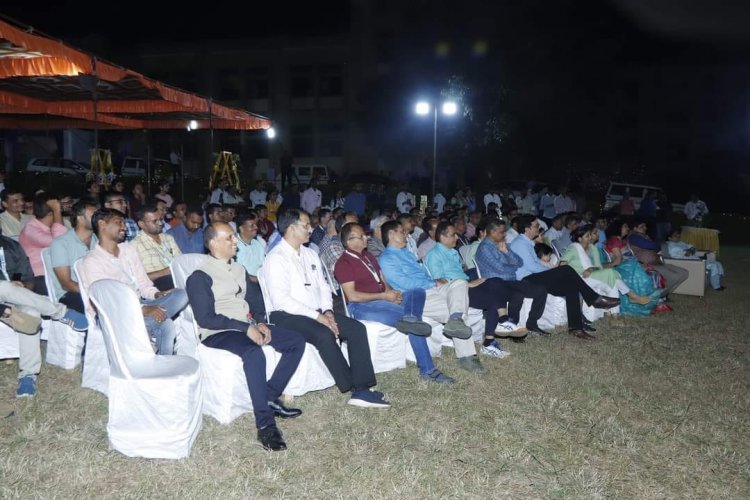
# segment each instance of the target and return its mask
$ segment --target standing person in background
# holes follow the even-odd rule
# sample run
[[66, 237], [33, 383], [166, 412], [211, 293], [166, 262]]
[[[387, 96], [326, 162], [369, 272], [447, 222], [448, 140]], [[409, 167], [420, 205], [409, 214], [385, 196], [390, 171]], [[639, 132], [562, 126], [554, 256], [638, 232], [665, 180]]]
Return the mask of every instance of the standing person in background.
[[160, 191], [154, 197], [161, 200], [165, 203], [167, 209], [171, 208], [174, 201], [172, 197], [169, 193], [171, 186], [169, 181], [164, 180], [160, 183], [159, 187]]
[[442, 213], [446, 203], [446, 200], [442, 193], [438, 192], [435, 196], [433, 200], [433, 205], [436, 210], [438, 213]]
[[351, 192], [347, 194], [343, 207], [345, 212], [353, 212], [360, 216], [365, 216], [366, 200], [366, 196], [362, 191], [362, 185], [358, 183]]
[[275, 223], [277, 219], [277, 214], [281, 204], [282, 200], [283, 200], [276, 189], [271, 189], [268, 194], [267, 201], [266, 199], [265, 207], [267, 210], [267, 219], [273, 223]]
[[293, 159], [292, 155], [284, 148], [282, 146], [282, 154], [279, 161], [280, 166], [281, 180], [281, 190], [285, 192], [285, 186], [287, 185], [287, 181], [290, 186], [293, 182], [292, 178], [293, 172], [293, 164], [292, 166]]
[[499, 186], [493, 186], [488, 193], [484, 196], [483, 200], [486, 214], [489, 210], [490, 203], [494, 203], [496, 208], [502, 208], [503, 206], [502, 198], [499, 193]]
[[659, 243], [663, 243], [671, 233], [672, 227], [671, 223], [673, 212], [671, 203], [664, 192], [660, 192], [658, 197], [655, 221], [655, 229], [656, 239]]
[[415, 196], [406, 189], [404, 189], [397, 194], [396, 205], [400, 213], [409, 213], [412, 209], [416, 207]]
[[310, 183], [308, 188], [301, 194], [300, 201], [301, 208], [310, 214], [314, 213], [322, 204], [322, 193], [317, 187], [317, 180], [313, 178]]
[[561, 186], [559, 190], [559, 194], [555, 197], [554, 202], [554, 207], [556, 214], [562, 214], [576, 211], [576, 207], [575, 203], [572, 199], [568, 194], [568, 188], [565, 186]]
[[[139, 182], [136, 182], [133, 187], [130, 195], [127, 200], [129, 209], [127, 214], [130, 218], [134, 217], [136, 212], [146, 203], [146, 196], [143, 189], [143, 184]], [[94, 200], [98, 202], [100, 200]]]
[[337, 190], [335, 196], [330, 200], [329, 207], [332, 211], [338, 208], [342, 208], [343, 209], [345, 201], [344, 196], [342, 190]]
[[688, 225], [701, 226], [703, 218], [709, 211], [705, 202], [699, 199], [697, 194], [691, 194], [691, 200], [686, 203], [684, 208], [684, 212], [688, 220]]
[[249, 193], [249, 205], [252, 209], [258, 205], [266, 204], [267, 198], [267, 194], [264, 188], [264, 183], [261, 179], [256, 183], [256, 188]]
[[226, 201], [225, 199], [228, 195], [227, 189], [228, 185], [228, 181], [226, 178], [222, 177], [219, 182], [217, 187], [211, 192], [210, 204], [214, 204], [223, 205]]
[[553, 194], [548, 191], [550, 190], [546, 187], [542, 189], [541, 196], [539, 202], [539, 211], [547, 224], [550, 224], [557, 214], [555, 209], [554, 202], [555, 198]]
[[477, 210], [477, 205], [475, 196], [471, 189], [467, 186], [464, 191], [465, 198], [466, 202], [466, 207], [468, 212], [472, 212]]

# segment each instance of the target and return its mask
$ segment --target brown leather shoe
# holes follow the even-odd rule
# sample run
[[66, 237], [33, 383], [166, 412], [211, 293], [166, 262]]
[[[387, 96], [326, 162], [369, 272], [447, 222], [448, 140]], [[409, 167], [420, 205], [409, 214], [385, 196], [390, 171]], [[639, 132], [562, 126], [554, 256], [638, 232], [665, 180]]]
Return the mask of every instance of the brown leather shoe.
[[580, 338], [586, 340], [595, 340], [596, 338], [595, 336], [591, 335], [582, 329], [571, 329], [568, 333], [578, 338]]
[[620, 298], [615, 298], [603, 296], [599, 296], [592, 305], [596, 308], [603, 309], [608, 309], [620, 305]]

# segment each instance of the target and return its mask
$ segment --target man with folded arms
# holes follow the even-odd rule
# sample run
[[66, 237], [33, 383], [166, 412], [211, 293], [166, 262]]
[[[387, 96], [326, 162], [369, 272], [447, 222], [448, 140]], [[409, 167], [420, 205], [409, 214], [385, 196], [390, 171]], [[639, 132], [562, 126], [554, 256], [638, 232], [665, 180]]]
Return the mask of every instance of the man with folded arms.
[[[262, 311], [250, 311], [250, 304], [255, 301], [250, 295], [259, 293], [253, 288], [248, 286], [249, 276], [242, 265], [233, 260], [237, 252], [237, 238], [233, 229], [227, 223], [212, 223], [204, 230], [205, 244], [211, 257], [189, 276], [186, 288], [195, 319], [198, 325], [201, 342], [208, 347], [229, 351], [241, 358], [253, 406], [259, 440], [265, 449], [275, 451], [287, 449], [281, 431], [277, 428], [274, 417], [293, 418], [302, 414], [301, 410], [285, 407], [279, 400], [283, 390], [293, 375], [304, 353], [306, 340], [296, 332], [256, 322], [252, 316], [262, 317]], [[261, 348], [265, 345], [269, 345], [282, 354], [271, 378], [266, 382], [266, 358]]]
[[468, 283], [464, 280], [454, 280], [450, 282], [444, 279], [432, 279], [421, 265], [417, 262], [417, 258], [406, 247], [406, 236], [401, 225], [396, 221], [390, 221], [383, 224], [381, 231], [386, 248], [379, 260], [383, 275], [390, 286], [403, 293], [408, 290], [419, 288], [426, 290], [426, 298], [423, 315], [444, 324], [443, 334], [447, 337], [452, 338], [459, 366], [468, 371], [483, 374], [485, 370], [476, 354], [476, 348], [471, 338], [472, 331], [464, 322], [468, 309]]
[[[302, 333], [307, 342], [316, 347], [340, 391], [352, 393], [348, 403], [355, 406], [373, 408], [386, 408], [390, 406], [381, 392], [369, 390], [376, 383], [365, 326], [358, 321], [333, 312], [331, 289], [324, 279], [321, 261], [314, 251], [304, 246], [309, 240], [312, 230], [308, 213], [295, 209], [288, 209], [278, 219], [278, 229], [283, 239], [268, 253], [264, 265], [259, 272], [261, 283], [265, 282], [270, 300], [270, 319], [275, 325]], [[338, 342], [346, 342], [350, 363], [346, 361]]]
[[385, 281], [376, 258], [366, 250], [368, 239], [360, 225], [351, 223], [342, 226], [341, 237], [345, 250], [335, 265], [335, 275], [349, 303], [348, 307], [350, 315], [356, 319], [379, 322], [394, 327], [409, 336], [409, 340], [415, 355], [421, 379], [443, 384], [453, 384], [453, 379], [445, 375], [434, 366], [425, 337], [431, 335], [431, 327], [421, 320], [426, 295], [424, 289], [418, 288], [402, 292], [392, 289]]
[[[621, 299], [601, 296], [587, 285], [574, 269], [562, 263], [558, 267], [550, 269], [542, 264], [534, 250], [534, 239], [538, 236], [540, 224], [537, 218], [532, 215], [522, 215], [517, 217], [519, 232], [523, 232], [510, 244], [510, 249], [521, 258], [521, 266], [516, 269], [516, 278], [544, 287], [549, 294], [565, 298], [568, 324], [570, 334], [585, 340], [592, 340], [596, 338], [588, 332], [595, 331], [591, 325], [584, 322], [579, 295], [588, 305], [598, 308], [607, 309], [619, 305]], [[526, 325], [529, 330], [544, 335], [550, 335], [539, 328], [533, 329]]]

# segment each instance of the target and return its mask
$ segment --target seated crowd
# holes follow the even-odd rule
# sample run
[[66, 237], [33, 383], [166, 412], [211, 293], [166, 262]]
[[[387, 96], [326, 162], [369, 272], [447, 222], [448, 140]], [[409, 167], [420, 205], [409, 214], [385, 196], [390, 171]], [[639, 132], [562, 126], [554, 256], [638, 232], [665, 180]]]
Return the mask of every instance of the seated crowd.
[[[663, 299], [687, 278], [685, 270], [659, 261], [660, 246], [649, 237], [645, 220], [595, 219], [572, 212], [576, 203], [543, 194], [540, 200], [530, 200], [530, 192], [520, 199], [494, 189], [484, 197], [485, 211], [479, 211], [470, 189], [460, 190], [449, 202], [440, 194], [438, 209], [421, 214], [408, 190], [398, 194], [396, 210], [378, 210], [369, 221], [335, 200], [323, 208], [318, 190], [303, 192], [304, 211], [297, 200], [266, 192], [261, 182], [246, 201], [223, 180], [201, 206], [172, 199], [166, 182], [154, 198], [146, 200], [140, 183], [127, 195], [119, 181], [104, 193], [96, 183], [88, 183], [85, 196], [78, 201], [41, 191], [34, 194], [27, 214], [22, 193], [7, 185], [0, 195], [3, 211], [0, 215], [0, 320], [19, 333], [19, 397], [34, 397], [41, 364], [40, 321], [42, 316], [63, 322], [79, 332], [88, 329], [87, 319], [97, 316], [92, 304], [83, 304], [81, 290], [104, 278], [126, 283], [140, 299], [144, 321], [157, 355], [173, 355], [177, 336], [174, 320], [189, 303], [198, 327], [197, 336], [203, 345], [232, 352], [241, 358], [254, 410], [259, 442], [269, 451], [287, 448], [274, 419], [298, 417], [303, 411], [285, 406], [279, 399], [303, 356], [306, 342], [315, 347], [337, 386], [351, 405], [369, 408], [389, 408], [384, 394], [372, 388], [377, 385], [364, 321], [382, 323], [407, 335], [422, 381], [450, 385], [455, 379], [435, 367], [427, 341], [436, 324], [454, 346], [459, 368], [479, 375], [486, 373], [480, 355], [499, 360], [511, 354], [500, 345], [501, 337], [523, 343], [528, 336], [550, 336], [540, 325], [548, 294], [563, 299], [570, 335], [592, 341], [596, 327], [582, 312], [582, 304], [605, 310], [619, 306], [621, 314], [644, 314], [669, 309]], [[212, 256], [189, 277], [185, 289], [176, 288], [169, 268], [176, 255], [204, 252]], [[666, 246], [670, 257], [697, 258], [695, 250], [679, 241], [679, 234], [672, 233]], [[471, 307], [484, 315], [483, 340], [477, 351], [469, 318]], [[267, 381], [263, 345], [280, 352], [281, 360]], [[721, 291], [722, 264], [709, 265], [712, 287]], [[47, 290], [42, 254], [48, 255], [53, 289]], [[333, 302], [337, 289], [345, 299], [346, 315]], [[521, 311], [525, 299], [531, 300], [527, 317], [522, 322]], [[348, 358], [342, 354], [341, 343], [346, 342]]]

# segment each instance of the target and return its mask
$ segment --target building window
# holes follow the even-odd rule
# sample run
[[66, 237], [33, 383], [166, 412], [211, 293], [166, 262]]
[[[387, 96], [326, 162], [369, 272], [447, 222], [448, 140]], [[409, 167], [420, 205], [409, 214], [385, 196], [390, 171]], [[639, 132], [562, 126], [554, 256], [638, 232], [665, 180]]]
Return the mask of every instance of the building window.
[[248, 99], [265, 99], [269, 97], [269, 72], [267, 68], [250, 68], [247, 72], [246, 82], [247, 96]]
[[292, 153], [295, 157], [314, 157], [314, 143], [313, 128], [308, 125], [298, 125], [296, 126], [292, 126], [291, 131]]
[[310, 98], [314, 96], [313, 74], [311, 66], [297, 66], [291, 68], [291, 98]]
[[341, 124], [335, 123], [330, 123], [326, 124], [322, 124], [319, 128], [318, 143], [318, 148], [319, 156], [324, 157], [337, 157], [343, 155], [343, 128]]
[[324, 65], [320, 67], [320, 97], [334, 97], [341, 96], [343, 91], [343, 69], [341, 65]]

